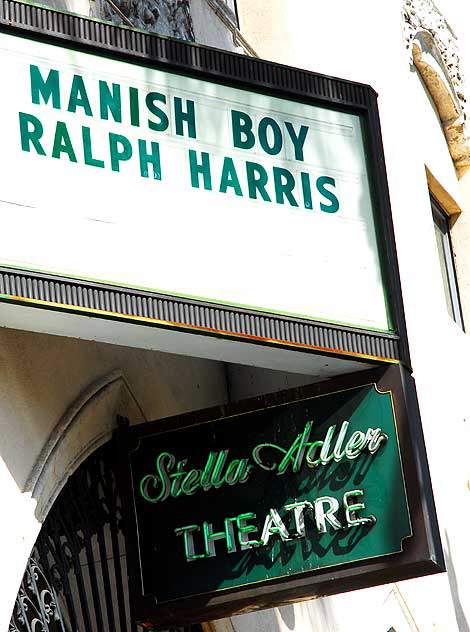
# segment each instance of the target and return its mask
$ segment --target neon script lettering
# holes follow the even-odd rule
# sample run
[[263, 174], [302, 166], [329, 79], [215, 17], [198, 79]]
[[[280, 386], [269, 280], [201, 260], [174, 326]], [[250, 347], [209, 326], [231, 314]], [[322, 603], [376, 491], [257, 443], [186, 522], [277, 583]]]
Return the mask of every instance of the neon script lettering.
[[187, 459], [180, 460], [177, 464], [174, 455], [164, 451], [156, 458], [156, 474], [149, 474], [143, 477], [140, 484], [140, 492], [144, 499], [152, 503], [162, 502], [167, 499], [170, 495], [175, 498], [182, 494], [191, 495], [200, 489], [204, 491], [214, 488], [218, 488], [225, 484], [230, 486], [240, 483], [245, 483], [248, 479], [253, 466], [248, 464], [248, 459], [235, 459], [228, 462], [228, 449], [217, 452], [210, 452], [205, 465], [203, 469], [194, 469], [186, 470]]
[[366, 432], [356, 430], [349, 434], [349, 422], [344, 420], [337, 434], [335, 424], [329, 427], [323, 439], [311, 441], [310, 436], [314, 421], [309, 421], [287, 449], [272, 443], [262, 443], [255, 446], [251, 452], [252, 464], [248, 458], [229, 460], [229, 449], [209, 453], [203, 469], [187, 468], [188, 459], [177, 460], [173, 454], [165, 451], [159, 454], [155, 462], [156, 472], [144, 476], [140, 483], [140, 493], [145, 500], [151, 503], [163, 502], [170, 497], [176, 498], [182, 495], [192, 495], [200, 490], [207, 491], [213, 488], [217, 489], [225, 485], [231, 486], [246, 483], [255, 467], [281, 475], [285, 474], [291, 467], [293, 473], [299, 472], [304, 463], [310, 468], [328, 465], [331, 461], [356, 460], [362, 453], [374, 455], [389, 438], [380, 428], [368, 428]]

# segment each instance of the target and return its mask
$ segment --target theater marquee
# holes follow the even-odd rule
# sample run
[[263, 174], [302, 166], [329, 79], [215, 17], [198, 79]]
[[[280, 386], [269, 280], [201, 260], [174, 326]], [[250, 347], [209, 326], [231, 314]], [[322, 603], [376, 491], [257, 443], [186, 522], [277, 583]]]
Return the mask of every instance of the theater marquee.
[[[377, 245], [360, 116], [296, 102], [40, 44], [30, 42], [25, 56], [22, 39], [1, 35], [2, 77], [9, 90], [2, 104], [4, 154], [2, 208], [12, 235], [26, 222], [31, 228], [31, 238], [10, 242], [2, 249], [1, 263], [178, 295], [387, 331], [389, 326]], [[28, 173], [28, 187], [20, 186]]]
[[[0, 257], [3, 272], [19, 273], [5, 281], [4, 298], [57, 309], [67, 308], [164, 324], [285, 342], [386, 359], [398, 359], [400, 352], [393, 348], [401, 330], [401, 304], [391, 234], [384, 187], [378, 181], [384, 177], [370, 116], [375, 97], [369, 87], [357, 85], [343, 101], [318, 94], [289, 94], [287, 79], [261, 89], [259, 82], [237, 79], [237, 64], [231, 76], [212, 73], [199, 64], [175, 72], [161, 60], [142, 65], [31, 40], [0, 32], [0, 65], [3, 84], [9, 86], [0, 104], [2, 148], [2, 192], [0, 205], [4, 233], [22, 238], [3, 240]], [[323, 345], [315, 332], [298, 340], [285, 322], [318, 323], [320, 327], [353, 328], [372, 335], [370, 346], [327, 336]], [[164, 309], [170, 299], [200, 311]], [[204, 311], [205, 305], [220, 311], [210, 319]], [[50, 280], [50, 291], [34, 290]], [[274, 75], [274, 66], [266, 64], [266, 73]], [[173, 46], [190, 49], [190, 45], [179, 42]], [[275, 319], [261, 322], [261, 315], [269, 315]], [[356, 96], [361, 106], [350, 105]], [[53, 284], [61, 281], [61, 292]]]

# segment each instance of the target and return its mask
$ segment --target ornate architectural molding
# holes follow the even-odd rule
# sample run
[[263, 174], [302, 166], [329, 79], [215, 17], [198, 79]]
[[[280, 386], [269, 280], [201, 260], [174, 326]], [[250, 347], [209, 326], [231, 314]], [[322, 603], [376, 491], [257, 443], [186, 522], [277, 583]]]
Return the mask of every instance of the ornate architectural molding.
[[110, 439], [115, 428], [117, 414], [125, 415], [134, 423], [140, 423], [146, 420], [143, 412], [134, 396], [128, 383], [120, 371], [115, 371], [90, 384], [88, 388], [78, 396], [61, 417], [45, 444], [41, 453], [33, 466], [23, 491], [29, 491], [37, 501], [36, 516], [41, 523], [69, 477], [90, 454]]
[[403, 11], [405, 45], [410, 57], [410, 61], [419, 71], [436, 105], [448, 143], [450, 153], [453, 159], [458, 174], [462, 175], [470, 166], [470, 147], [467, 127], [465, 85], [456, 35], [432, 0], [405, 0]]
[[99, 0], [96, 4], [97, 17], [110, 21], [116, 24], [124, 24], [128, 26], [140, 28], [145, 31], [152, 32], [179, 39], [193, 41], [195, 40], [190, 9], [189, 0]]

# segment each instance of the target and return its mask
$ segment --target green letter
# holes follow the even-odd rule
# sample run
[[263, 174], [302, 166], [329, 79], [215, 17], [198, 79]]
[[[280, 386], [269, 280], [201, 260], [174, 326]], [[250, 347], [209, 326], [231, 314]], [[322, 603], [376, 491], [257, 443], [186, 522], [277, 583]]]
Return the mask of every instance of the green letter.
[[76, 107], [82, 107], [84, 111], [87, 116], [92, 116], [92, 112], [84, 84], [83, 79], [80, 75], [74, 75], [70, 93], [69, 103], [67, 108], [69, 112], [76, 112]]
[[315, 459], [313, 458], [315, 453], [318, 449], [323, 447], [325, 441], [318, 440], [309, 444], [310, 446], [306, 455], [306, 462], [308, 467], [313, 468], [318, 467], [321, 463], [321, 457]]
[[[356, 489], [344, 493], [343, 499], [343, 503], [348, 527], [358, 526], [367, 524], [371, 526], [376, 523], [376, 518], [372, 515], [365, 517], [358, 517], [357, 512], [365, 509], [364, 503], [360, 502], [354, 503], [354, 499], [363, 496], [364, 492], [362, 490]], [[349, 498], [353, 498], [353, 504], [349, 504]]]
[[338, 199], [333, 192], [326, 189], [325, 186], [327, 184], [335, 186], [335, 182], [334, 178], [326, 176], [318, 177], [316, 184], [318, 192], [326, 198], [331, 204], [327, 205], [320, 203], [320, 209], [325, 212], [332, 213], [337, 212], [339, 208], [339, 203]]
[[257, 192], [259, 192], [264, 201], [272, 201], [266, 191], [265, 186], [268, 180], [268, 176], [266, 170], [260, 165], [256, 163], [247, 162], [246, 167], [248, 186], [249, 197], [253, 199], [257, 199]]
[[240, 460], [236, 459], [231, 461], [227, 468], [224, 478], [224, 482], [230, 485], [234, 485], [238, 483], [243, 483], [247, 481], [252, 468], [252, 466], [248, 465], [248, 459], [242, 459]]
[[56, 129], [54, 139], [52, 153], [52, 157], [60, 159], [61, 153], [65, 153], [68, 155], [70, 162], [77, 162], [77, 161], [70, 138], [67, 128], [65, 123], [58, 121], [56, 125]]
[[148, 165], [152, 163], [153, 171], [153, 177], [157, 180], [161, 180], [161, 168], [159, 147], [158, 143], [151, 141], [150, 143], [151, 149], [151, 153], [148, 153], [146, 147], [146, 141], [139, 139], [138, 142], [141, 176], [148, 178]]
[[251, 520], [256, 518], [256, 514], [251, 512], [249, 513], [241, 514], [236, 517], [236, 522], [238, 530], [238, 538], [242, 551], [253, 547], [261, 546], [262, 542], [258, 540], [254, 540], [246, 539], [246, 534], [253, 532], [258, 531], [258, 528], [254, 525], [247, 525], [246, 522], [247, 520]]
[[187, 112], [183, 112], [182, 107], [182, 99], [178, 97], [174, 97], [174, 111], [176, 134], [182, 136], [184, 135], [183, 126], [183, 122], [186, 122], [188, 127], [188, 136], [192, 138], [196, 138], [195, 106], [193, 101], [188, 99], [186, 100], [187, 106]]
[[284, 505], [284, 510], [289, 511], [294, 510], [294, 516], [296, 531], [295, 536], [300, 537], [305, 537], [305, 518], [304, 514], [305, 508], [311, 512], [313, 511], [313, 506], [311, 502], [307, 501], [298, 501], [291, 504]]
[[302, 172], [301, 171], [302, 192], [303, 190], [304, 204], [305, 208], [312, 210], [312, 197], [311, 190], [310, 177], [308, 173]]
[[299, 135], [297, 137], [293, 126], [291, 122], [285, 122], [285, 125], [293, 144], [295, 153], [295, 159], [304, 161], [303, 148], [309, 128], [306, 126], [302, 125], [299, 131]]
[[181, 484], [181, 490], [184, 494], [189, 495], [193, 494], [200, 488], [201, 470], [191, 469], [187, 474]]
[[114, 121], [121, 123], [122, 122], [121, 103], [121, 93], [119, 84], [112, 83], [112, 95], [108, 83], [100, 79], [99, 84], [100, 114], [100, 117], [105, 120], [108, 120], [108, 109], [111, 113]]
[[280, 475], [284, 474], [290, 463], [292, 466], [292, 471], [295, 473], [301, 470], [304, 455], [306, 450], [311, 445], [308, 441], [313, 421], [308, 421], [305, 426], [303, 432], [299, 433], [287, 452], [279, 465], [277, 474]]
[[172, 480], [171, 491], [171, 497], [177, 498], [182, 492], [181, 486], [183, 479], [186, 475], [186, 471], [184, 469], [188, 459], [184, 459], [178, 462], [177, 467], [175, 472], [170, 475], [170, 479]]
[[355, 430], [351, 435], [345, 446], [345, 454], [347, 458], [352, 460], [357, 458], [365, 448], [367, 444], [369, 436], [369, 431], [366, 435], [363, 431]]
[[[166, 500], [170, 493], [170, 487], [171, 485], [167, 470], [171, 470], [175, 463], [175, 458], [171, 453], [163, 452], [157, 457], [156, 462], [157, 475], [149, 474], [144, 476], [140, 483], [140, 493], [144, 499], [151, 503], [155, 503]], [[160, 485], [161, 488], [156, 496], [151, 496], [149, 493], [149, 487], [157, 490]], [[166, 467], [163, 460], [168, 459], [168, 464]]]
[[82, 126], [82, 134], [84, 157], [84, 161], [86, 165], [104, 168], [104, 161], [102, 160], [93, 158], [92, 154], [91, 139], [91, 132], [89, 127]]
[[184, 541], [185, 554], [187, 562], [192, 561], [196, 559], [204, 558], [206, 556], [204, 554], [200, 554], [196, 555], [194, 552], [194, 540], [192, 532], [200, 530], [198, 525], [189, 525], [179, 528], [175, 528], [175, 535], [183, 535]]
[[203, 522], [203, 527], [204, 541], [206, 557], [212, 557], [216, 555], [214, 542], [222, 539], [226, 541], [227, 551], [229, 554], [237, 551], [233, 536], [232, 526], [231, 523], [234, 519], [227, 518], [224, 522], [224, 530], [220, 532], [214, 532], [212, 523]]
[[323, 445], [321, 449], [320, 455], [321, 465], [327, 465], [334, 458], [334, 454], [332, 453], [329, 455], [328, 453], [331, 447], [332, 442], [336, 427], [337, 426], [333, 425], [329, 427], [325, 436]]
[[295, 177], [286, 169], [274, 167], [273, 168], [274, 181], [276, 197], [276, 202], [280, 204], [284, 204], [284, 196], [287, 198], [291, 206], [298, 207], [298, 204], [293, 195], [292, 192], [295, 187]]
[[155, 122], [148, 119], [148, 125], [150, 129], [157, 131], [165, 131], [169, 125], [169, 121], [168, 117], [164, 111], [154, 103], [157, 101], [159, 101], [166, 104], [166, 95], [156, 92], [149, 92], [146, 97], [146, 105], [148, 109], [154, 116], [158, 117], [159, 122]]
[[[249, 115], [239, 111], [233, 110], [231, 111], [233, 144], [234, 148], [250, 149], [254, 147], [255, 143], [255, 137], [252, 131], [253, 124]], [[246, 137], [242, 140], [242, 133]]]
[[[258, 128], [258, 134], [261, 146], [266, 153], [270, 155], [277, 155], [281, 151], [283, 143], [282, 132], [277, 122], [273, 119], [269, 117], [264, 117], [260, 122]], [[268, 143], [267, 132], [269, 126], [272, 131], [273, 141], [272, 146]]]
[[286, 541], [291, 539], [289, 533], [276, 509], [270, 509], [269, 513], [266, 517], [262, 533], [261, 540], [263, 546], [267, 545], [272, 534], [273, 535], [279, 535], [282, 541]]
[[380, 447], [380, 445], [388, 440], [388, 435], [379, 428], [373, 429], [369, 428], [367, 432], [368, 440], [368, 449], [371, 454], [376, 454], [375, 453]]
[[40, 95], [46, 104], [47, 104], [52, 94], [52, 105], [54, 109], [60, 109], [60, 96], [59, 71], [50, 69], [46, 80], [44, 80], [38, 67], [34, 65], [30, 65], [30, 76], [32, 103], [36, 104], [40, 104]]
[[203, 175], [204, 189], [208, 190], [212, 190], [211, 177], [209, 153], [205, 152], [201, 152], [202, 164], [197, 163], [197, 154], [195, 150], [189, 150], [189, 157], [192, 187], [199, 188], [199, 175]]
[[[41, 155], [46, 155], [46, 154], [39, 140], [42, 136], [43, 132], [43, 127], [40, 121], [35, 116], [21, 112], [19, 112], [20, 132], [22, 150], [28, 152], [30, 151], [30, 144], [31, 142], [37, 153]], [[32, 124], [33, 128], [29, 130], [29, 124]]]
[[233, 159], [229, 157], [225, 157], [222, 170], [219, 192], [226, 193], [228, 187], [232, 187], [234, 189], [236, 196], [242, 196], [242, 192], [236, 170], [233, 161]]
[[130, 113], [130, 120], [132, 126], [140, 126], [139, 98], [138, 89], [133, 87], [129, 87]]
[[217, 458], [211, 478], [211, 485], [217, 489], [224, 484], [224, 479], [222, 474], [225, 464], [229, 450], [224, 450], [217, 453]]
[[[119, 172], [120, 169], [119, 162], [129, 160], [132, 156], [132, 147], [130, 141], [126, 137], [117, 134], [109, 133], [109, 140], [111, 163], [112, 170]], [[121, 144], [121, 150], [118, 152], [118, 144]]]
[[326, 524], [328, 522], [332, 526], [334, 530], [338, 530], [343, 527], [335, 515], [339, 508], [339, 503], [337, 499], [333, 497], [325, 496], [317, 498], [314, 502], [315, 520], [317, 529], [319, 533], [326, 533], [327, 529]]

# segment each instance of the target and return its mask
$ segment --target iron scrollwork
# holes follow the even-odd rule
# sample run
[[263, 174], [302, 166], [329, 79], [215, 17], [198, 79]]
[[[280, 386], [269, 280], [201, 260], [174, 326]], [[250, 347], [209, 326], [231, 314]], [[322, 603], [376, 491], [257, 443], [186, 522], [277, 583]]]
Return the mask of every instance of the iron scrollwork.
[[[27, 566], [17, 597], [8, 632], [136, 632], [142, 629], [133, 622], [130, 605], [126, 554], [126, 542], [123, 515], [125, 510], [118, 488], [115, 458], [112, 446], [109, 442], [92, 454], [72, 475], [56, 500], [43, 524]], [[198, 624], [167, 632], [202, 632]]]
[[9, 632], [65, 632], [65, 629], [57, 595], [35, 558], [31, 556], [28, 562], [27, 566], [16, 600], [13, 614], [10, 623]]

